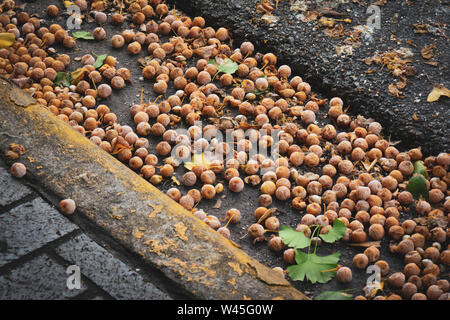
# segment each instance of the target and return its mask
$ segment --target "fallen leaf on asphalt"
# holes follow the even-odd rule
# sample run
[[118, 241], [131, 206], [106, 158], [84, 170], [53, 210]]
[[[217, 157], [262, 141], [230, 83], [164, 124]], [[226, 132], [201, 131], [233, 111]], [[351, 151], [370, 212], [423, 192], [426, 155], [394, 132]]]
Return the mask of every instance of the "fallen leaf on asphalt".
[[330, 18], [323, 17], [319, 19], [319, 23], [322, 27], [323, 26], [330, 28], [335, 27], [333, 26], [337, 23], [336, 22], [335, 20]]
[[387, 0], [380, 0], [378, 1], [377, 1], [373, 3], [372, 4], [372, 5], [383, 6], [385, 3], [386, 5]]
[[202, 153], [203, 154], [194, 154], [192, 157], [191, 161], [186, 163], [185, 166], [186, 169], [191, 170], [195, 166], [202, 166], [207, 169], [209, 169], [211, 165], [211, 162], [206, 155]]
[[172, 182], [179, 186], [181, 184], [179, 180], [174, 176], [171, 177]]
[[324, 234], [320, 234], [319, 237], [324, 241], [328, 243], [332, 243], [340, 239], [344, 236], [346, 229], [346, 228], [345, 224], [338, 219], [335, 219], [333, 223], [333, 227], [332, 228], [328, 233]]
[[427, 61], [423, 63], [436, 67], [438, 66], [438, 63], [435, 61]]
[[89, 71], [85, 68], [83, 67], [81, 68], [80, 68], [71, 73], [71, 84], [76, 85], [82, 80], [83, 80], [85, 76], [88, 72]]
[[450, 97], [450, 91], [448, 88], [438, 85], [434, 85], [434, 87], [433, 89], [428, 96], [427, 101], [428, 102], [434, 102], [438, 100], [441, 96], [445, 96]]
[[308, 10], [308, 6], [306, 2], [307, 1], [303, 1], [297, 0], [290, 3], [290, 11], [302, 11], [304, 12]]
[[352, 300], [353, 298], [353, 296], [351, 294], [343, 292], [337, 291], [324, 291], [315, 298], [315, 300]]
[[374, 298], [378, 291], [382, 291], [384, 286], [384, 281], [379, 282], [377, 281], [373, 281], [365, 286], [363, 289], [364, 292], [366, 297], [369, 298]]
[[379, 247], [381, 246], [380, 241], [369, 241], [371, 242], [355, 243], [349, 243], [350, 246], [357, 247], [370, 247], [372, 246]]
[[429, 31], [429, 27], [431, 27], [427, 24], [423, 24], [423, 23], [421, 24], [413, 24], [414, 28], [414, 33], [423, 34], [428, 33]]
[[273, 5], [271, 2], [262, 0], [264, 1], [260, 2], [262, 3], [258, 3], [257, 2], [256, 7], [258, 13], [262, 13], [271, 14], [271, 13], [274, 9]]
[[308, 22], [316, 20], [318, 18], [319, 14], [317, 11], [308, 11], [304, 17], [300, 20], [303, 22]]
[[400, 96], [402, 93], [397, 87], [395, 84], [390, 84], [388, 87], [388, 89], [389, 93], [396, 97], [400, 97]]
[[56, 86], [57, 85], [60, 86], [69, 87], [70, 85], [70, 75], [69, 73], [61, 72], [57, 72], [57, 76], [54, 82]]
[[73, 32], [72, 35], [75, 39], [81, 39], [90, 40], [94, 40], [94, 36], [93, 36], [92, 32], [84, 31], [75, 31], [77, 32]]
[[96, 69], [98, 69], [104, 65], [104, 62], [107, 57], [108, 57], [108, 53], [101, 55], [97, 55], [94, 53], [95, 57], [96, 55], [96, 60], [93, 66]]
[[318, 256], [313, 253], [308, 254], [298, 250], [296, 250], [295, 257], [297, 264], [288, 267], [289, 276], [294, 280], [304, 281], [305, 279], [309, 280], [313, 284], [317, 282], [321, 283], [325, 283], [331, 280], [335, 275], [337, 271], [328, 271], [337, 267], [337, 263], [340, 257], [340, 253], [338, 252], [332, 254], [327, 256]]
[[406, 82], [402, 81], [400, 81], [396, 83], [396, 86], [399, 90], [405, 88], [406, 84]]
[[406, 189], [408, 191], [412, 194], [414, 199], [419, 200], [421, 196], [427, 200], [429, 196], [429, 192], [427, 188], [426, 182], [426, 178], [420, 174], [418, 174], [409, 180]]
[[373, 58], [372, 57], [368, 57], [364, 59], [364, 63], [367, 65], [371, 65], [373, 61]]
[[68, 8], [76, 3], [73, 3], [75, 2], [70, 1], [63, 1], [65, 7]]
[[261, 223], [263, 221], [268, 217], [274, 212], [275, 212], [275, 208], [272, 208], [265, 211], [265, 213], [259, 218], [257, 223]]
[[218, 209], [220, 208], [222, 204], [222, 200], [220, 199], [218, 199], [212, 208], [214, 209]]
[[24, 146], [16, 143], [11, 143], [9, 146], [10, 150], [15, 152], [19, 154], [20, 155], [21, 155], [25, 154], [26, 150], [25, 150]]
[[264, 14], [260, 19], [267, 24], [269, 24], [276, 23], [279, 19], [280, 18], [276, 16], [271, 14]]
[[15, 39], [15, 38], [14, 34], [7, 32], [5, 33], [0, 33], [0, 49], [4, 49], [8, 48], [14, 43]]
[[422, 48], [421, 53], [421, 54], [423, 58], [428, 60], [432, 58], [435, 54], [436, 46], [433, 44], [426, 46]]

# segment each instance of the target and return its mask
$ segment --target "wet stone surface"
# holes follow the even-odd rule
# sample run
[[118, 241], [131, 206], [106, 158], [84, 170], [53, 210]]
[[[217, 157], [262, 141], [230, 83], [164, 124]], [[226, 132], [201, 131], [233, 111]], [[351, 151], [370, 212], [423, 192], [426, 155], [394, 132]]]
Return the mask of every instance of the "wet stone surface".
[[2, 186], [0, 189], [0, 206], [6, 206], [28, 195], [32, 194], [31, 190], [16, 180], [12, 179], [10, 173], [4, 168], [0, 166], [0, 186]]
[[57, 239], [62, 236], [79, 228], [70, 222], [65, 218], [55, 209], [41, 199], [42, 198], [38, 198], [19, 206], [2, 215], [0, 221], [0, 234], [2, 234], [6, 243], [6, 251], [0, 252], [0, 267], [35, 250], [52, 241]]
[[83, 234], [63, 244], [57, 248], [57, 253], [70, 262], [80, 266], [81, 272], [91, 279], [112, 296], [117, 299], [139, 300], [152, 299], [150, 300], [170, 299], [170, 297], [150, 283], [144, 281], [141, 275], [121, 261], [117, 259], [110, 253]]
[[87, 288], [85, 284], [81, 282], [81, 289], [69, 290], [66, 283], [67, 276], [66, 272], [66, 268], [60, 265], [45, 254], [43, 254], [4, 275], [0, 275], [0, 299], [9, 300], [40, 300], [69, 299], [84, 292]]

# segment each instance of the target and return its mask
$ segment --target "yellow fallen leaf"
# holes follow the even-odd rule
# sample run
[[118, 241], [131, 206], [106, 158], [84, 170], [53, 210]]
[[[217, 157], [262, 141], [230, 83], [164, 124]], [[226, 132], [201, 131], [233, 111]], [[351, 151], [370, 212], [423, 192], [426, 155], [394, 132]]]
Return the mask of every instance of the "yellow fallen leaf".
[[406, 84], [406, 82], [402, 81], [400, 81], [396, 83], [396, 87], [401, 90], [401, 89], [405, 88]]
[[363, 289], [367, 298], [373, 298], [379, 292], [377, 291], [382, 291], [384, 286], [384, 281], [379, 282], [377, 281], [372, 281], [372, 282], [366, 285]]
[[397, 86], [393, 84], [389, 84], [388, 88], [389, 94], [390, 92], [393, 96], [397, 97], [401, 97], [399, 96], [403, 93], [397, 88]]
[[322, 26], [329, 27], [327, 28], [332, 28], [335, 24], [336, 23], [334, 19], [323, 17], [319, 19], [319, 24]]
[[0, 33], [0, 49], [6, 49], [10, 47], [14, 43], [15, 39], [15, 38], [14, 34], [7, 32], [5, 33]]
[[434, 85], [434, 87], [433, 89], [428, 96], [427, 101], [428, 102], [434, 102], [438, 100], [441, 96], [445, 96], [450, 97], [450, 91], [449, 89], [439, 85]]
[[186, 163], [184, 167], [189, 170], [193, 170], [191, 169], [195, 166], [202, 166], [206, 168], [207, 169], [209, 169], [211, 164], [210, 160], [202, 153], [200, 154], [194, 154], [192, 157], [191, 161]]
[[65, 7], [68, 8], [76, 3], [73, 3], [75, 2], [70, 1], [63, 1]]
[[180, 185], [180, 181], [174, 176], [171, 177], [172, 182], [178, 185], [179, 186]]
[[80, 68], [71, 73], [71, 84], [76, 85], [82, 80], [83, 80], [84, 76], [88, 73], [88, 70], [87, 69], [83, 67], [84, 68]]
[[372, 290], [370, 294], [370, 297], [374, 297], [377, 293], [378, 291], [382, 291], [384, 286], [384, 281], [380, 281], [382, 282], [374, 282], [373, 285], [374, 283], [374, 288]]
[[432, 58], [435, 54], [435, 52], [436, 46], [433, 44], [426, 46], [422, 48], [421, 53], [422, 57], [427, 60]]

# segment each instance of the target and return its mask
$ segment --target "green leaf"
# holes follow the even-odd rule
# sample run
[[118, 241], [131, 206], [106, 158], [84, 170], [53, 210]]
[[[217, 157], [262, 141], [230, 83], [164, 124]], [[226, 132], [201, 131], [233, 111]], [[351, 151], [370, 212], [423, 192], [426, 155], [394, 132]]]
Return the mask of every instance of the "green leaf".
[[219, 65], [214, 59], [210, 59], [208, 64], [212, 64], [216, 66], [218, 71], [216, 72], [219, 73], [234, 74], [238, 69], [239, 65], [235, 62], [228, 58], [226, 58]]
[[228, 74], [234, 74], [238, 69], [238, 64], [230, 59], [226, 59], [224, 64], [221, 65], [219, 69], [221, 73], [222, 72]]
[[336, 271], [329, 271], [336, 268], [340, 257], [340, 253], [339, 252], [326, 256], [318, 256], [314, 253], [308, 254], [302, 252], [296, 249], [295, 259], [298, 265], [289, 266], [287, 269], [291, 278], [294, 280], [304, 281], [306, 279], [313, 283], [319, 282], [320, 283], [325, 283], [329, 281], [336, 275]]
[[308, 247], [311, 243], [311, 239], [305, 236], [303, 232], [299, 232], [295, 230], [288, 226], [282, 226], [279, 232], [279, 235], [282, 239], [285, 244], [296, 249], [300, 249]]
[[70, 75], [69, 73], [61, 72], [57, 72], [57, 76], [54, 81], [55, 85], [60, 86], [69, 87], [70, 85]]
[[97, 55], [94, 53], [95, 57], [96, 55], [96, 60], [94, 64], [93, 65], [94, 68], [97, 69], [103, 66], [105, 60], [108, 56], [108, 53], [101, 55]]
[[427, 188], [426, 181], [425, 177], [421, 174], [417, 174], [409, 180], [406, 190], [410, 192], [413, 196], [413, 198], [417, 200], [421, 198], [419, 197], [422, 196], [426, 199], [428, 199], [428, 196], [429, 192]]
[[257, 96], [260, 95], [267, 93], [270, 91], [269, 89], [261, 91], [260, 91], [256, 89], [253, 93]]
[[344, 223], [338, 219], [334, 219], [333, 227], [328, 233], [319, 235], [321, 239], [328, 243], [332, 243], [342, 238], [344, 235], [346, 231], [346, 227]]
[[73, 32], [72, 34], [75, 39], [81, 39], [90, 40], [94, 40], [94, 36], [93, 36], [92, 32], [84, 31], [75, 31], [77, 32]]
[[315, 300], [352, 300], [353, 298], [354, 297], [350, 294], [344, 292], [338, 291], [325, 291], [315, 297]]
[[422, 161], [418, 161], [414, 162], [414, 173], [420, 174], [426, 178], [426, 179], [428, 178], [428, 174], [427, 173], [426, 168], [423, 163]]

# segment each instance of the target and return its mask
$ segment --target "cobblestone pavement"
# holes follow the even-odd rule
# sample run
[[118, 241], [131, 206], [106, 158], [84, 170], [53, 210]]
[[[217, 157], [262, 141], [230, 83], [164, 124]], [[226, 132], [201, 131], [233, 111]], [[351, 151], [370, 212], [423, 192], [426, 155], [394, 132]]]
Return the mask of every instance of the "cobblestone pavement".
[[[63, 215], [40, 195], [11, 176], [5, 164], [0, 159], [0, 299], [133, 299], [161, 300], [172, 299], [169, 294], [154, 283], [152, 276], [142, 270], [137, 259], [135, 261], [112, 249], [108, 244], [93, 240], [94, 233], [89, 234]], [[77, 269], [80, 271], [80, 287], [69, 289], [70, 284], [76, 284]]]

